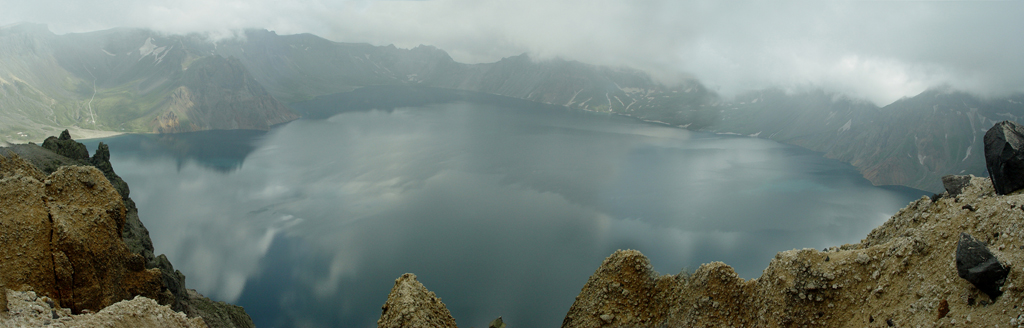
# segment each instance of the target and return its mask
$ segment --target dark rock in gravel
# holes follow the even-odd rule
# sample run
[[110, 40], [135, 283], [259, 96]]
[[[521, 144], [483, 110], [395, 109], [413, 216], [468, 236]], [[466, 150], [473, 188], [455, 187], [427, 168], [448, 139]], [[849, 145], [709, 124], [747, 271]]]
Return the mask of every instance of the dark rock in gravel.
[[1024, 187], [1024, 127], [1012, 121], [1002, 121], [994, 125], [984, 136], [984, 146], [986, 166], [997, 194], [1005, 195], [1020, 189]]
[[999, 289], [1003, 284], [1009, 272], [1009, 268], [1002, 265], [999, 261], [988, 249], [985, 244], [977, 240], [967, 233], [961, 233], [956, 252], [956, 264], [958, 275], [962, 278], [970, 282], [980, 290], [994, 299], [1003, 293]]
[[942, 182], [945, 189], [950, 197], [955, 197], [960, 194], [965, 187], [969, 185], [972, 178], [972, 176], [968, 175], [947, 175], [942, 177]]

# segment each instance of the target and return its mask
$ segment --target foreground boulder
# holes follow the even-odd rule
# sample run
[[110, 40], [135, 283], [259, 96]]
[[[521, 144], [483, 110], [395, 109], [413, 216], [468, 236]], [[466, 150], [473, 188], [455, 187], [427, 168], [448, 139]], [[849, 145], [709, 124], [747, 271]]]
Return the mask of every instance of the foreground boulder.
[[33, 290], [56, 300], [76, 313], [86, 310], [97, 311], [116, 302], [138, 295], [156, 298], [161, 294], [162, 286], [159, 269], [145, 270], [142, 257], [130, 253], [121, 238], [121, 231], [125, 223], [125, 209], [119, 195], [99, 170], [85, 166], [64, 166], [40, 181], [42, 174], [16, 156], [0, 161], [0, 223], [5, 228], [0, 231], [0, 250], [4, 255], [0, 260], [0, 276], [10, 288], [21, 290]]
[[985, 244], [977, 240], [967, 233], [961, 233], [956, 252], [956, 266], [959, 277], [965, 279], [970, 282], [980, 290], [994, 299], [1003, 293], [1000, 290], [1010, 269], [1002, 265], [999, 261], [988, 249]]
[[992, 181], [996, 193], [1003, 195], [1011, 193], [1024, 187], [1024, 127], [1012, 121], [1003, 121], [996, 124], [985, 133], [984, 140], [984, 146], [986, 166]]
[[422, 327], [427, 328], [456, 327], [455, 321], [446, 307], [434, 293], [428, 290], [422, 283], [418, 282], [414, 274], [406, 273], [396, 280], [395, 284], [390, 293], [386, 302], [382, 307], [382, 313], [378, 323], [378, 328]]
[[[156, 256], [148, 231], [140, 220], [135, 203], [129, 196], [130, 192], [128, 186], [114, 171], [110, 163], [109, 147], [100, 142], [95, 153], [90, 159], [84, 145], [73, 140], [66, 131], [59, 138], [51, 137], [47, 148], [32, 144], [12, 145], [8, 147], [0, 147], [0, 177], [17, 175], [31, 178], [38, 182], [46, 181], [48, 176], [64, 167], [75, 166], [92, 166], [99, 170], [120, 196], [125, 212], [120, 235], [130, 254], [128, 258], [130, 270], [149, 269], [159, 270], [162, 285], [158, 296], [136, 291], [151, 289], [130, 281], [124, 287], [133, 295], [144, 295], [155, 299], [161, 304], [168, 305], [175, 311], [184, 312], [190, 317], [202, 317], [209, 326], [214, 328], [253, 327], [251, 319], [242, 307], [222, 302], [212, 301], [194, 290], [186, 289], [184, 274], [174, 268], [164, 255]], [[0, 200], [0, 215], [7, 209], [14, 213], [28, 213], [42, 207], [31, 201], [43, 199], [22, 193], [30, 191], [24, 188], [2, 188], [0, 193], [7, 192]], [[29, 271], [14, 270], [13, 275], [21, 274], [18, 290], [54, 290], [48, 287], [42, 289], [33, 286], [44, 286], [52, 276], [64, 277], [65, 282], [75, 273], [65, 269], [55, 271], [37, 268]], [[20, 261], [21, 257], [5, 264], [6, 260], [2, 254], [18, 254], [0, 252], [0, 269], [10, 265], [16, 268], [30, 268], [34, 265], [51, 266], [55, 263], [64, 264], [63, 268], [74, 267], [65, 256], [57, 255], [50, 262]], [[49, 276], [29, 275], [25, 272], [55, 272]], [[0, 248], [21, 246], [22, 243], [1, 243]], [[27, 215], [19, 219], [31, 221], [32, 215]], [[4, 231], [0, 231], [0, 242], [5, 239]], [[41, 234], [38, 240], [50, 240]], [[57, 151], [76, 158], [72, 158], [56, 153]], [[148, 279], [143, 285], [152, 284]], [[26, 236], [24, 231], [16, 235]], [[40, 246], [32, 249], [41, 250]], [[23, 251], [23, 255], [31, 253]]]

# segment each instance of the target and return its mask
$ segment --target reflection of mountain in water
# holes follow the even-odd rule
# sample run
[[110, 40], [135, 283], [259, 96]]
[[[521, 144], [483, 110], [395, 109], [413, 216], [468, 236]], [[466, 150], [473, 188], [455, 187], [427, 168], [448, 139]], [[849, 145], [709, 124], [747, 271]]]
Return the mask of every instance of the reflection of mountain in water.
[[341, 113], [376, 109], [388, 111], [404, 107], [420, 107], [429, 105], [451, 103], [460, 101], [480, 103], [486, 103], [494, 106], [521, 109], [542, 109], [556, 111], [565, 111], [567, 107], [540, 103], [522, 99], [470, 91], [420, 86], [367, 86], [348, 92], [343, 92], [320, 96], [309, 100], [291, 104], [292, 108], [304, 118], [309, 119], [325, 119]]
[[226, 173], [239, 169], [247, 157], [255, 148], [255, 143], [265, 135], [266, 131], [246, 130], [232, 131], [216, 130], [195, 132], [155, 135], [124, 135], [102, 139], [84, 140], [83, 142], [90, 149], [96, 149], [98, 142], [104, 142], [114, 149], [122, 156], [127, 155], [143, 160], [168, 157], [175, 159], [179, 170], [186, 163], [190, 161], [219, 172]]

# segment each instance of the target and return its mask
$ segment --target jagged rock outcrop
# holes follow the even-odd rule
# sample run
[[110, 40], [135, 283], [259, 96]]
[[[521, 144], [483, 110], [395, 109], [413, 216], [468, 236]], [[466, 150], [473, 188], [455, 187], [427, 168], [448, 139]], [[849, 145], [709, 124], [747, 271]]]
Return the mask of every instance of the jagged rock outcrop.
[[647, 259], [637, 251], [619, 251], [608, 257], [586, 284], [563, 322], [563, 327], [655, 327], [720, 326], [771, 327], [796, 326], [848, 327], [883, 326], [1015, 326], [1024, 323], [1024, 275], [1018, 270], [1009, 270], [1000, 297], [994, 298], [959, 276], [955, 261], [958, 235], [963, 232], [979, 237], [979, 241], [988, 244], [993, 255], [1010, 267], [1024, 259], [1024, 195], [997, 196], [988, 178], [972, 178], [959, 195], [932, 200], [926, 196], [908, 205], [858, 243], [829, 248], [822, 251], [809, 249], [781, 252], [771, 262], [760, 278], [748, 280], [740, 279], [728, 265], [718, 262], [703, 265], [692, 274], [660, 275], [651, 270]]
[[49, 215], [54, 225], [51, 242], [57, 285], [57, 297], [64, 306], [68, 306], [76, 313], [86, 309], [96, 311], [116, 302], [139, 295], [155, 299], [161, 297], [160, 270], [144, 268], [144, 260], [139, 254], [131, 254], [121, 238], [121, 232], [125, 223], [125, 209], [118, 193], [97, 168], [83, 166], [66, 166], [47, 177], [45, 182]]
[[45, 139], [42, 146], [45, 148], [50, 150], [57, 154], [76, 160], [89, 160], [88, 151], [85, 146], [71, 139], [69, 131], [65, 129], [58, 138], [52, 136]]
[[416, 279], [414, 274], [406, 273], [396, 280], [386, 302], [382, 307], [382, 313], [378, 323], [378, 328], [427, 327], [457, 327], [455, 321], [446, 307], [437, 296]]
[[986, 132], [984, 137], [985, 159], [986, 165], [996, 192], [1002, 195], [1011, 193], [1024, 187], [1024, 127], [1012, 121], [1003, 121], [996, 124]]
[[[109, 161], [109, 148], [101, 142], [95, 154], [91, 159], [86, 152], [84, 159], [72, 159], [55, 153], [51, 150], [30, 144], [0, 148], [0, 181], [10, 176], [26, 177], [37, 182], [47, 181], [47, 174], [52, 175], [61, 170], [68, 170], [69, 165], [87, 165], [95, 167], [94, 172], [101, 172], [100, 179], [93, 175], [81, 184], [87, 188], [75, 191], [61, 189], [65, 196], [78, 200], [90, 198], [96, 191], [91, 190], [102, 179], [113, 192], [105, 194], [109, 205], [120, 202], [120, 210], [113, 210], [117, 228], [113, 230], [122, 242], [120, 247], [127, 247], [127, 255], [123, 255], [127, 270], [154, 273], [157, 279], [148, 278], [141, 281], [129, 279], [121, 286], [130, 296], [141, 295], [153, 298], [177, 311], [184, 312], [190, 317], [203, 317], [211, 327], [254, 327], [251, 319], [241, 307], [221, 302], [215, 302], [192, 290], [186, 289], [184, 275], [173, 267], [164, 255], [154, 256], [153, 246], [148, 231], [141, 222], [134, 201], [130, 198], [128, 185], [114, 172]], [[55, 254], [50, 261], [34, 262], [27, 257], [11, 255], [8, 259], [5, 254], [18, 254], [17, 250], [8, 253], [4, 247], [18, 247], [29, 242], [0, 244], [0, 269], [6, 266], [21, 268], [50, 265], [37, 270], [52, 272], [48, 277], [28, 274], [23, 270], [11, 270], [18, 287], [8, 284], [12, 288], [24, 290], [53, 291], [60, 287], [48, 279], [62, 277], [66, 283], [73, 276], [78, 279], [76, 272], [66, 269], [77, 265], [63, 252], [58, 252], [54, 244], [60, 240], [39, 234], [37, 251], [47, 242]], [[40, 193], [28, 193], [32, 188], [9, 188], [5, 186], [0, 193], [9, 193], [15, 196], [5, 195], [0, 201], [0, 217], [6, 213], [29, 213], [40, 208], [46, 208], [42, 216], [36, 216], [36, 222], [46, 225], [43, 219], [48, 213], [47, 198], [39, 197]], [[84, 145], [76, 142], [63, 132], [63, 138], [52, 138], [60, 141], [62, 149], [85, 149]], [[0, 231], [0, 242], [27, 234], [26, 230], [8, 230], [5, 224]], [[77, 215], [74, 207], [57, 206], [56, 210], [69, 215]], [[16, 222], [31, 221], [32, 215], [24, 215]], [[68, 252], [87, 251], [72, 246]], [[61, 228], [65, 226], [51, 225], [48, 229]], [[9, 273], [0, 270], [0, 278]], [[78, 196], [77, 192], [92, 192]], [[16, 260], [5, 265], [10, 258]], [[26, 197], [28, 201], [18, 201]], [[100, 263], [100, 268], [108, 264]], [[111, 303], [121, 299], [113, 299]]]
[[[189, 318], [181, 312], [175, 312], [165, 305], [160, 305], [154, 300], [139, 296], [113, 304], [96, 313], [82, 314], [72, 314], [70, 309], [60, 307], [48, 297], [40, 297], [35, 293], [31, 291], [24, 292], [10, 291], [10, 312], [6, 318], [0, 313], [0, 327], [99, 327], [122, 328], [203, 328], [208, 327], [202, 318]], [[6, 297], [7, 293], [0, 289], [0, 298]]]
[[[0, 274], [10, 287], [18, 289], [32, 289], [57, 300], [77, 313], [86, 310], [97, 311], [118, 301], [139, 295], [155, 298], [161, 293], [160, 270], [145, 270], [142, 258], [129, 252], [120, 237], [125, 218], [125, 210], [120, 197], [103, 175], [94, 167], [76, 166], [62, 167], [41, 181], [37, 178], [43, 174], [16, 156], [0, 161], [0, 171], [4, 177], [0, 182], [4, 195], [0, 211], [0, 220], [4, 229], [0, 232], [5, 256], [0, 261]], [[30, 171], [26, 176], [19, 172]]]

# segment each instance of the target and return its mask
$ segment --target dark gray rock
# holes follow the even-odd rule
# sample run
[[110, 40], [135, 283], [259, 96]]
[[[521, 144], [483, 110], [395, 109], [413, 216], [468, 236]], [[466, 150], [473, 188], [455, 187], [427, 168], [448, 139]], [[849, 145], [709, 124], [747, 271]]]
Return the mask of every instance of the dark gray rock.
[[502, 317], [500, 315], [499, 317], [495, 319], [489, 324], [488, 328], [506, 328], [506, 324], [503, 321]]
[[984, 146], [986, 166], [997, 194], [1008, 194], [1017, 190], [1024, 188], [1024, 127], [1012, 121], [1003, 121], [996, 124], [985, 133], [984, 140]]
[[961, 193], [962, 193], [963, 189], [969, 185], [971, 180], [972, 176], [968, 175], [947, 175], [942, 177], [942, 182], [945, 189], [950, 197], [955, 197]]
[[1000, 288], [1003, 284], [1009, 272], [1009, 268], [1002, 265], [999, 261], [987, 248], [985, 244], [977, 240], [967, 233], [961, 233], [956, 252], [956, 264], [958, 275], [962, 278], [972, 283], [974, 286], [994, 299], [1001, 294]]
[[89, 160], [89, 155], [86, 147], [82, 144], [72, 140], [68, 131], [69, 130], [64, 130], [59, 137], [49, 137], [44, 140], [42, 147], [52, 151], [57, 154], [75, 160]]
[[121, 196], [123, 200], [127, 200], [129, 196], [130, 192], [128, 185], [114, 171], [109, 161], [110, 160], [109, 149], [108, 145], [100, 142], [93, 156], [89, 161], [91, 165], [99, 169], [115, 188]]

